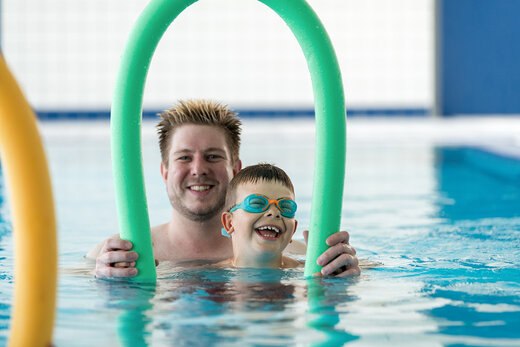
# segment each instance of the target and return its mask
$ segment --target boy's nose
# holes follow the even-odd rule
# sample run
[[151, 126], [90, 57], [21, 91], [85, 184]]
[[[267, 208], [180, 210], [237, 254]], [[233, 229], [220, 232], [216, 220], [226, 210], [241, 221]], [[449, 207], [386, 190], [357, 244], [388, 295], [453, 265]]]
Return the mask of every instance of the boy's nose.
[[273, 204], [271, 204], [266, 212], [266, 216], [277, 218], [281, 218], [281, 213], [277, 207]]

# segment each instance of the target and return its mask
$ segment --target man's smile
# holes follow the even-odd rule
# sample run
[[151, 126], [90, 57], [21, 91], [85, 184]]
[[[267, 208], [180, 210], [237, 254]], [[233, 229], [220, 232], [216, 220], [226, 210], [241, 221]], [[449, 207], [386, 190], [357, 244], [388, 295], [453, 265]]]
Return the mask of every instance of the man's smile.
[[213, 185], [209, 185], [209, 184], [207, 185], [196, 185], [188, 186], [188, 189], [193, 191], [200, 192], [204, 192], [209, 190], [215, 186]]

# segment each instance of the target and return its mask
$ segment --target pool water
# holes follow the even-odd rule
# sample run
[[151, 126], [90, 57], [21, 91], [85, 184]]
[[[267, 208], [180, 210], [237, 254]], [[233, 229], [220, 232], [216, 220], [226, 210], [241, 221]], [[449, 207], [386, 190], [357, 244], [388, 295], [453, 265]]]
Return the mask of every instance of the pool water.
[[[360, 276], [346, 279], [303, 279], [303, 269], [275, 270], [172, 269], [165, 264], [159, 264], [159, 279], [154, 286], [96, 280], [84, 273], [90, 264], [83, 259], [84, 254], [98, 242], [117, 231], [110, 159], [108, 122], [48, 122], [41, 125], [52, 174], [59, 229], [60, 276], [54, 341], [57, 346], [222, 345], [328, 345], [375, 346], [382, 345], [417, 346], [520, 346], [520, 162], [511, 155], [497, 154], [488, 148], [502, 147], [519, 154], [520, 121], [513, 119], [493, 128], [486, 120], [445, 121], [421, 120], [353, 120], [349, 121], [347, 173], [341, 226], [351, 232], [351, 242], [357, 249], [359, 258], [382, 264], [364, 269]], [[266, 161], [284, 167], [294, 181], [299, 208], [297, 240], [309, 222], [313, 167], [313, 123], [311, 119], [289, 120], [245, 120], [242, 158], [245, 165]], [[6, 345], [13, 290], [13, 244], [4, 176], [0, 180], [0, 345]], [[146, 183], [151, 223], [156, 224], [168, 221], [170, 208], [159, 173], [159, 155], [151, 121], [143, 123], [143, 148]]]

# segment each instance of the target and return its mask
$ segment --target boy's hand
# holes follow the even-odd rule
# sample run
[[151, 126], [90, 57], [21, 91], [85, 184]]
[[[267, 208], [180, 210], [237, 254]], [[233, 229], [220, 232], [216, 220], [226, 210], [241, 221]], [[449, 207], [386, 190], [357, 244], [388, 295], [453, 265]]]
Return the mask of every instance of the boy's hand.
[[110, 238], [105, 241], [101, 250], [96, 260], [95, 276], [99, 278], [116, 278], [133, 277], [137, 275], [137, 270], [135, 266], [138, 255], [136, 252], [130, 251], [132, 247], [132, 242], [120, 239], [119, 236]]
[[[327, 245], [331, 247], [318, 257], [317, 264], [323, 267], [321, 271], [312, 275], [315, 276], [325, 276], [330, 275], [338, 277], [342, 277], [352, 275], [356, 275], [360, 274], [360, 270], [355, 248], [349, 245], [349, 233], [346, 231], [340, 231], [329, 236], [326, 240]], [[303, 235], [307, 244], [308, 230], [304, 230]]]

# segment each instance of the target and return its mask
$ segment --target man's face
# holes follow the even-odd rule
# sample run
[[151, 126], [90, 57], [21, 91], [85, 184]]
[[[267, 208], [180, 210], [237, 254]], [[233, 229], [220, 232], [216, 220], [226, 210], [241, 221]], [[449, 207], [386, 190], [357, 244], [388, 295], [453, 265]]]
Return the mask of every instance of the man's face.
[[167, 167], [161, 162], [161, 173], [165, 182], [170, 201], [174, 209], [181, 214], [191, 220], [198, 221], [206, 221], [221, 213], [224, 207], [227, 188], [230, 181], [240, 168], [240, 160], [233, 166], [231, 152], [227, 144], [224, 130], [214, 126], [186, 124], [176, 129], [172, 136], [171, 140]]
[[[232, 236], [234, 253], [238, 254], [242, 257], [249, 257], [254, 258], [266, 254], [281, 254], [290, 241], [296, 229], [297, 223], [294, 217], [290, 218], [282, 216], [280, 211], [273, 203], [264, 212], [254, 213], [241, 209], [230, 212], [223, 213], [223, 223], [227, 230]], [[261, 195], [271, 200], [276, 200], [283, 198], [294, 200], [294, 195], [292, 191], [284, 185], [275, 181], [267, 181], [261, 180], [255, 183], [247, 183], [241, 184], [237, 187], [236, 196], [236, 204], [240, 203], [247, 197], [252, 194]]]

